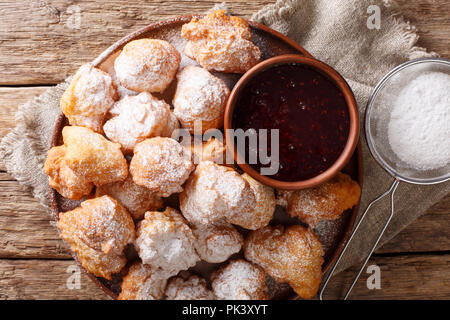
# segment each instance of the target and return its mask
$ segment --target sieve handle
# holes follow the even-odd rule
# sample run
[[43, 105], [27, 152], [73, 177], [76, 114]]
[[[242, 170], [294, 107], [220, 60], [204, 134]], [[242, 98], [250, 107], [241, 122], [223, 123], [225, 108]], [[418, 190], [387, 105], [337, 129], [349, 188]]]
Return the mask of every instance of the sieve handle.
[[375, 250], [378, 244], [391, 220], [393, 216], [394, 212], [394, 194], [397, 188], [400, 181], [396, 179], [392, 184], [388, 190], [370, 202], [368, 206], [362, 215], [351, 235], [345, 246], [338, 257], [338, 258], [333, 267], [327, 276], [325, 280], [324, 284], [321, 289], [319, 295], [320, 300], [323, 300], [323, 294], [333, 274], [350, 244], [353, 238], [366, 216], [373, 204], [374, 204], [388, 195], [391, 194], [390, 199], [390, 214], [376, 240], [358, 273], [354, 279], [351, 285], [344, 296], [344, 300], [346, 300], [360, 276], [372, 254]]

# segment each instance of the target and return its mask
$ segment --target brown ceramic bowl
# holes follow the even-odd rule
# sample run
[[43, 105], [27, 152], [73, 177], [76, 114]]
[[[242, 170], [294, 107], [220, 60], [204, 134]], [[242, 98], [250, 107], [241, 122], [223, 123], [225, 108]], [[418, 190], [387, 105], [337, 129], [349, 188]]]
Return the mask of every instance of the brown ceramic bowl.
[[324, 75], [335, 84], [342, 93], [345, 99], [348, 108], [350, 119], [350, 128], [348, 138], [345, 146], [341, 154], [335, 162], [327, 170], [316, 176], [307, 180], [290, 182], [277, 180], [261, 174], [255, 170], [245, 162], [235, 148], [229, 151], [233, 153], [235, 160], [242, 169], [251, 176], [262, 183], [278, 189], [294, 190], [310, 188], [320, 184], [330, 179], [343, 169], [352, 156], [358, 143], [359, 135], [359, 116], [356, 102], [352, 91], [344, 79], [338, 72], [328, 65], [316, 59], [310, 57], [293, 54], [287, 54], [268, 59], [258, 64], [245, 73], [236, 84], [233, 89], [228, 100], [225, 112], [224, 126], [226, 138], [226, 142], [228, 146], [233, 146], [232, 136], [229, 135], [227, 129], [233, 129], [233, 125], [232, 121], [236, 103], [239, 99], [241, 93], [251, 79], [258, 76], [262, 72], [276, 66], [287, 64], [292, 64], [305, 65], [316, 70]]

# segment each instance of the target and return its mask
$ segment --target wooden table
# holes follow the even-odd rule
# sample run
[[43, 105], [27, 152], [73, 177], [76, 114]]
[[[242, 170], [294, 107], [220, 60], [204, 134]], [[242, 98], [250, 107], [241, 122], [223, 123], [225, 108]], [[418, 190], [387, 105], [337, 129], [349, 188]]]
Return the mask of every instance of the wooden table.
[[[152, 22], [178, 15], [203, 12], [215, 5], [214, 1], [170, 0], [166, 1], [123, 1], [113, 0], [106, 2], [95, 0], [74, 2], [81, 10], [80, 30], [71, 28], [77, 7], [70, 7], [70, 1], [48, 0], [33, 1], [3, 0], [0, 4], [0, 137], [4, 136], [14, 125], [14, 115], [19, 105], [59, 82], [75, 71], [80, 64], [90, 61], [111, 44], [126, 34]], [[104, 299], [108, 297], [85, 276], [81, 276], [81, 289], [68, 290], [66, 283], [69, 276], [68, 269], [74, 263], [58, 236], [49, 216], [26, 189], [6, 173], [4, 165], [0, 161], [0, 299]], [[435, 299], [450, 298], [450, 227], [448, 215], [450, 211], [450, 196], [447, 196], [377, 252], [369, 264], [377, 264], [382, 270], [382, 290], [367, 290], [364, 274], [351, 297], [358, 299]], [[419, 44], [450, 59], [450, 2], [446, 0], [400, 0], [400, 4], [405, 15], [420, 31]], [[247, 17], [265, 5], [275, 1], [269, 0], [235, 0], [227, 2], [232, 13]], [[339, 275], [332, 282], [330, 296], [338, 296], [349, 282], [355, 270], [350, 270]]]

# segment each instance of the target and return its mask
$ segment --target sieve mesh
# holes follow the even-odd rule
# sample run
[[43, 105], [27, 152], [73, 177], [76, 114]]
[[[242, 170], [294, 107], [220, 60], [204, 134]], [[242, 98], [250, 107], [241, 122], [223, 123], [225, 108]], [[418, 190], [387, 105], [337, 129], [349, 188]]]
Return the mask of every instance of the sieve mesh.
[[398, 179], [411, 183], [420, 184], [431, 184], [443, 182], [450, 179], [450, 164], [434, 170], [419, 170], [412, 168], [400, 159], [399, 159], [391, 148], [388, 139], [388, 127], [393, 103], [400, 92], [410, 81], [425, 72], [442, 72], [450, 75], [450, 61], [444, 59], [430, 58], [427, 59], [419, 59], [410, 61], [403, 64], [394, 69], [381, 80], [376, 87], [368, 103], [366, 111], [365, 120], [366, 139], [372, 154], [379, 164], [392, 175]]

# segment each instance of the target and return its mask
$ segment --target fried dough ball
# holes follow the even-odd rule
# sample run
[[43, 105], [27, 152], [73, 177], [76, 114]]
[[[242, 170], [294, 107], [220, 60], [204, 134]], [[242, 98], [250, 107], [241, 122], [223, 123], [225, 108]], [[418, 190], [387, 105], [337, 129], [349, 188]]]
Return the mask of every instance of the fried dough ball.
[[99, 134], [94, 132], [90, 129], [76, 126], [67, 126], [63, 128], [62, 133], [65, 149], [65, 161], [68, 167], [74, 171], [78, 175], [84, 177], [87, 181], [92, 182], [98, 186], [105, 184], [124, 180], [128, 174], [128, 168], [126, 160], [122, 153], [120, 144], [111, 142]]
[[133, 243], [135, 236], [135, 230], [133, 220], [126, 210], [119, 202], [108, 196], [104, 196], [82, 202], [81, 206], [71, 211], [60, 213], [59, 220], [57, 224], [62, 238], [69, 243], [73, 251], [77, 254], [77, 258], [86, 270], [97, 276], [111, 279], [111, 274], [117, 273], [123, 268], [126, 263], [126, 257], [124, 253], [124, 249], [127, 244]]
[[259, 267], [242, 259], [232, 261], [225, 266], [214, 272], [211, 278], [213, 292], [218, 299], [225, 300], [265, 300], [269, 299], [267, 285], [266, 287], [265, 275], [264, 271]]
[[361, 189], [357, 182], [352, 180], [350, 176], [339, 172], [333, 179], [314, 188], [292, 191], [279, 191], [279, 204], [284, 206], [291, 217], [298, 217], [301, 221], [314, 227], [323, 220], [333, 220], [338, 219], [345, 210], [350, 209], [358, 203], [361, 193]]
[[311, 229], [307, 229], [299, 225], [294, 225], [286, 227], [280, 225], [275, 227], [271, 226], [267, 226], [258, 230], [251, 232], [245, 241], [244, 248], [245, 258], [259, 265], [272, 277], [279, 283], [288, 282], [297, 294], [304, 299], [311, 298], [316, 294], [321, 280], [323, 259], [324, 252], [318, 237]]
[[62, 111], [68, 119], [70, 124], [73, 125], [88, 127], [97, 132], [101, 133], [104, 119], [107, 112], [113, 105], [118, 96], [116, 90], [116, 88], [110, 75], [88, 64], [81, 66], [73, 77], [69, 86], [65, 91], [60, 100], [60, 106]]
[[115, 60], [114, 65], [116, 76], [121, 85], [131, 90], [139, 92], [163, 92], [169, 85], [172, 81], [179, 67], [181, 56], [174, 46], [167, 41], [155, 39], [140, 39], [132, 41], [125, 45], [122, 51]]
[[211, 263], [218, 263], [226, 261], [231, 255], [240, 251], [243, 244], [243, 239], [241, 234], [230, 224], [226, 222], [218, 222], [211, 224], [194, 226], [192, 230], [197, 239], [195, 246], [197, 252], [201, 259]]
[[143, 263], [149, 265], [157, 271], [160, 271], [169, 277], [175, 275], [182, 270], [186, 270], [195, 265], [199, 258], [194, 248], [195, 241], [195, 237], [191, 230], [179, 212], [173, 208], [167, 207], [164, 212], [147, 212], [144, 219], [138, 223], [137, 232], [137, 238], [135, 242], [136, 249]]
[[142, 219], [146, 211], [155, 211], [162, 208], [163, 204], [162, 198], [156, 195], [146, 188], [135, 184], [130, 174], [126, 179], [126, 180], [103, 185], [96, 188], [96, 196], [108, 195], [119, 201], [129, 212], [133, 219], [138, 220]]
[[208, 290], [206, 280], [196, 275], [189, 274], [187, 277], [183, 277], [179, 276], [170, 279], [168, 283], [165, 291], [166, 299], [169, 300], [214, 300], [215, 297], [211, 290]]
[[172, 124], [173, 118], [171, 115], [170, 106], [163, 101], [157, 99], [147, 92], [143, 92], [135, 96], [128, 96], [117, 102], [109, 112], [112, 117], [104, 124], [103, 129], [106, 135], [110, 140], [121, 144], [124, 152], [128, 153], [132, 152], [136, 144], [143, 141], [147, 138], [159, 136], [170, 136], [173, 130], [177, 128], [178, 122]]
[[92, 191], [93, 185], [91, 182], [86, 181], [84, 177], [78, 175], [68, 167], [65, 161], [65, 146], [52, 147], [48, 152], [44, 167], [45, 172], [48, 176], [49, 185], [53, 188], [56, 189], [59, 194], [66, 198], [74, 200], [80, 200], [83, 196], [88, 195]]
[[189, 40], [185, 48], [184, 52], [187, 56], [196, 60], [200, 65], [209, 70], [212, 70], [231, 73], [244, 73], [260, 61], [261, 53], [258, 47], [251, 42], [252, 38], [251, 31], [246, 21], [240, 18], [232, 16], [228, 17], [223, 10], [217, 10], [200, 19], [194, 17], [188, 24], [183, 25], [181, 34]]
[[246, 173], [241, 176], [247, 181], [255, 196], [256, 203], [252, 211], [245, 211], [239, 212], [227, 218], [228, 221], [247, 229], [256, 230], [265, 226], [268, 225], [274, 214], [276, 205], [276, 201], [274, 191], [273, 189], [260, 183], [247, 174]]
[[182, 69], [177, 75], [178, 82], [173, 100], [174, 109], [174, 113], [181, 123], [182, 127], [187, 129], [194, 134], [194, 125], [202, 125], [202, 133], [209, 129], [216, 128], [221, 128], [223, 125], [225, 106], [230, 91], [224, 82], [211, 74], [206, 70], [200, 67], [191, 65]]
[[226, 159], [226, 146], [218, 139], [211, 137], [208, 141], [195, 144], [193, 141], [187, 146], [182, 144], [186, 151], [186, 153], [191, 153], [191, 158], [194, 164], [198, 164], [202, 161], [211, 161], [217, 164], [224, 164]]
[[169, 138], [156, 137], [156, 138], [147, 139], [137, 144], [134, 150], [134, 155], [130, 164], [130, 172], [136, 184], [146, 187], [158, 195], [165, 197], [183, 190], [182, 186], [194, 168], [192, 163], [181, 146], [176, 140]]
[[180, 193], [180, 208], [185, 218], [192, 224], [208, 224], [240, 214], [248, 215], [253, 210], [255, 203], [255, 196], [248, 182], [244, 179], [233, 169], [228, 167], [220, 166], [210, 161], [204, 161], [199, 164], [194, 172], [189, 178], [182, 193]]
[[121, 286], [121, 292], [119, 295], [118, 300], [158, 300], [163, 298], [164, 294], [164, 289], [167, 283], [167, 278], [163, 277], [149, 266], [145, 265], [140, 262], [135, 262], [130, 267], [126, 276], [124, 276]]

